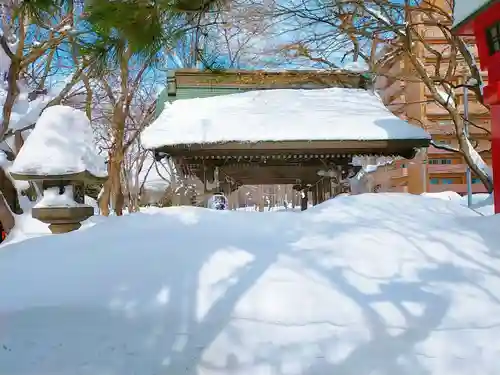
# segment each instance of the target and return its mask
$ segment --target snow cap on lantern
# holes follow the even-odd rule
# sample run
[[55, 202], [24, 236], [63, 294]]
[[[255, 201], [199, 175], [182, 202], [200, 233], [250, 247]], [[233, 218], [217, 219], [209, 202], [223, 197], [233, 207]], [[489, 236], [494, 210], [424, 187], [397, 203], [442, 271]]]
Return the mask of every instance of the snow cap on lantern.
[[10, 173], [14, 179], [36, 181], [40, 182], [44, 191], [44, 196], [32, 210], [32, 216], [51, 225], [49, 227], [53, 233], [65, 232], [77, 229], [81, 226], [80, 222], [93, 215], [93, 208], [84, 204], [84, 188], [86, 183], [103, 183], [107, 178], [107, 170], [104, 158], [99, 155], [95, 148], [92, 130], [90, 122], [86, 115], [81, 111], [70, 107], [57, 105], [46, 109], [39, 118], [34, 129], [24, 144], [14, 162]]

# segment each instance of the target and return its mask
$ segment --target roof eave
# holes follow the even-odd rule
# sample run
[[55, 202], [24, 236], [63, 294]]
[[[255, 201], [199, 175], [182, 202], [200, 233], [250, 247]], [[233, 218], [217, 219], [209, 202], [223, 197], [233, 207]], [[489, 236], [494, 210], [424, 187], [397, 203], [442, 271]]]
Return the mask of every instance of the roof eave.
[[[472, 29], [465, 27], [468, 25], [476, 18], [482, 13], [490, 7], [496, 0], [490, 0], [480, 7], [467, 17], [459, 22], [455, 24], [456, 23], [453, 24], [451, 29], [452, 33], [456, 34], [457, 35], [473, 35], [473, 31], [472, 33], [466, 31]], [[463, 30], [462, 32], [460, 31]]]
[[[238, 141], [222, 142], [207, 144], [182, 144], [163, 146], [151, 149], [156, 152], [164, 153], [170, 156], [191, 156], [222, 155], [258, 154], [263, 152], [267, 153], [282, 154], [295, 154], [299, 153], [308, 154], [322, 154], [373, 155], [375, 154], [400, 156], [411, 160], [415, 156], [417, 149], [426, 148], [430, 146], [431, 138], [417, 138], [415, 139], [364, 140], [342, 140], [330, 141], [326, 140], [322, 141], [318, 140], [296, 141], [278, 141], [244, 142]], [[304, 147], [305, 143], [311, 147]]]

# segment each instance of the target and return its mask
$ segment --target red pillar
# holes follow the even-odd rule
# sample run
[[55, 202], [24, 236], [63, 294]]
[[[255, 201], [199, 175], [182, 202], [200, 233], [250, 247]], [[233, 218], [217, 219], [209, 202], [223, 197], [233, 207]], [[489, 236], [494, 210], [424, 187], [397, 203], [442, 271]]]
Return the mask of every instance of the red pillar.
[[488, 72], [490, 80], [487, 86], [485, 86], [483, 91], [485, 103], [490, 106], [491, 122], [491, 140], [492, 162], [494, 205], [494, 210], [495, 214], [500, 214], [500, 81], [492, 79], [494, 76], [491, 67]]
[[492, 166], [494, 186], [494, 210], [495, 214], [500, 213], [500, 103], [490, 105], [491, 113], [491, 123], [492, 145], [491, 144], [492, 152]]

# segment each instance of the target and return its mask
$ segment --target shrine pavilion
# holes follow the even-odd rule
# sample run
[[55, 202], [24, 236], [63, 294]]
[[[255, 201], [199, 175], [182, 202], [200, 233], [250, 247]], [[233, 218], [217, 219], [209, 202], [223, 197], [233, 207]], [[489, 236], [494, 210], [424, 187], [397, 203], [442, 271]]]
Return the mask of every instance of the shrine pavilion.
[[[179, 99], [165, 104], [155, 121], [142, 132], [141, 141], [146, 149], [154, 150], [158, 160], [164, 157], [172, 158], [177, 169], [185, 177], [195, 177], [203, 182], [207, 192], [209, 184], [215, 184], [218, 192], [228, 194], [243, 185], [292, 184], [296, 190], [312, 193], [313, 204], [320, 203], [339, 192], [337, 188], [360, 169], [352, 161], [357, 157], [384, 157], [412, 159], [420, 149], [429, 146], [430, 136], [424, 130], [398, 118], [387, 109], [376, 94], [366, 87], [361, 76], [348, 73], [338, 73], [345, 84], [327, 88], [273, 88], [273, 86], [225, 95], [187, 99]], [[302, 209], [307, 207], [307, 194], [303, 194]]]

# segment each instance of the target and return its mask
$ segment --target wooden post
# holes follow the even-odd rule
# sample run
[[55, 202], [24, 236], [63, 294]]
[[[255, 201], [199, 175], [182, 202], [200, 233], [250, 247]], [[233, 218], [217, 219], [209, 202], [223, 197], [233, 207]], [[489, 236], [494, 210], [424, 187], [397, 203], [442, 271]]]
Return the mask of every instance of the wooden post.
[[303, 211], [307, 210], [308, 206], [308, 189], [306, 188], [301, 191], [301, 211]]
[[328, 194], [327, 187], [328, 189], [329, 178], [325, 178], [327, 177], [323, 178], [321, 185], [321, 195], [322, 203], [325, 202], [328, 198]]

